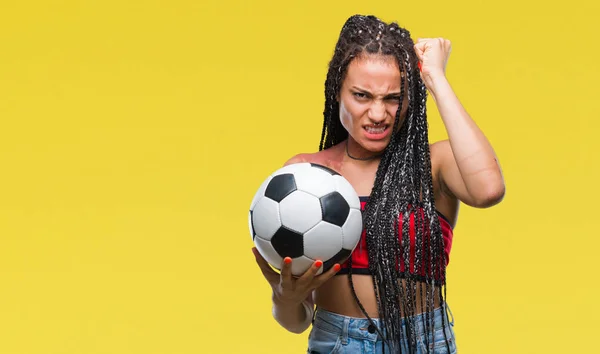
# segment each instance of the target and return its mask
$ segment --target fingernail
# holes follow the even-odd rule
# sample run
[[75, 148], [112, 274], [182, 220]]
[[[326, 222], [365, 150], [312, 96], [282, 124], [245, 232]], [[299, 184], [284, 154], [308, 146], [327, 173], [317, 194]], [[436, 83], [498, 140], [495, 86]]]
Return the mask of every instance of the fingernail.
[[315, 263], [315, 265], [318, 269], [319, 268], [323, 265], [323, 262], [319, 260], [318, 259]]
[[290, 264], [292, 261], [293, 260], [289, 257], [287, 257], [284, 259], [284, 263], [286, 264]]
[[420, 71], [422, 71], [422, 66], [421, 62], [418, 62], [418, 66]]
[[341, 268], [342, 267], [338, 264], [335, 264], [334, 267], [334, 271], [338, 272]]

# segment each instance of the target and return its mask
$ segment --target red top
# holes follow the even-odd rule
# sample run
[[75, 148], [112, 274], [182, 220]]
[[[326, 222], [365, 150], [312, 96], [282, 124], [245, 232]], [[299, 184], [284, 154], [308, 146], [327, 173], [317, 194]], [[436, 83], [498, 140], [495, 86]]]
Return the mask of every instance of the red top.
[[[368, 257], [366, 241], [366, 231], [364, 228], [360, 240], [351, 256], [352, 260], [352, 274], [369, 274], [368, 263]], [[451, 225], [447, 219], [438, 212], [438, 217], [442, 232], [444, 244], [444, 251], [446, 259], [446, 265], [448, 265], [450, 252], [452, 244], [453, 231]], [[415, 248], [416, 244], [415, 239], [416, 234], [415, 229], [415, 211], [410, 216], [409, 236], [410, 242], [410, 261], [409, 265], [411, 273], [415, 274]], [[360, 197], [361, 209], [363, 212], [368, 199], [368, 197]], [[338, 274], [343, 274], [348, 273], [348, 260], [342, 266], [342, 268]], [[422, 262], [420, 273], [421, 277], [425, 275], [425, 265], [431, 262]], [[424, 251], [428, 248], [428, 237], [423, 243], [424, 252], [420, 254], [427, 256], [428, 252]], [[401, 273], [405, 273], [405, 267], [403, 258], [400, 259], [400, 269]], [[398, 229], [402, 230], [402, 214], [400, 214]], [[424, 217], [422, 209], [418, 209], [420, 217]], [[428, 235], [427, 229], [427, 225], [424, 225], [425, 230], [424, 235]], [[435, 279], [440, 279], [437, 275]]]

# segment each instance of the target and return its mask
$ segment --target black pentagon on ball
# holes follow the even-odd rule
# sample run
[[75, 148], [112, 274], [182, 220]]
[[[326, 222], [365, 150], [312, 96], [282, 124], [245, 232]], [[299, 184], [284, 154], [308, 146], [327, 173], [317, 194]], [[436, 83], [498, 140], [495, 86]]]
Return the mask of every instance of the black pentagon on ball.
[[254, 231], [255, 229], [253, 223], [253, 210], [250, 210], [250, 224], [252, 235], [253, 242], [256, 236], [256, 232]]
[[293, 174], [282, 174], [274, 177], [272, 179], [269, 183], [265, 191], [265, 196], [277, 202], [281, 202], [285, 197], [297, 189], [295, 181]]
[[338, 252], [338, 253], [328, 260], [323, 263], [323, 272], [325, 272], [330, 269], [333, 265], [337, 263], [341, 265], [351, 254], [352, 252], [349, 250], [343, 249]]
[[333, 170], [325, 166], [314, 163], [310, 163], [311, 167], [318, 168], [323, 170], [331, 174], [332, 175], [340, 175], [340, 174]]
[[349, 214], [350, 207], [344, 197], [339, 193], [335, 191], [320, 198], [320, 201], [323, 215], [322, 220], [341, 227], [343, 226]]
[[279, 229], [271, 239], [271, 243], [273, 247], [276, 251], [282, 258], [287, 257], [295, 258], [304, 255], [304, 247], [303, 236], [300, 234], [284, 227], [280, 227]]

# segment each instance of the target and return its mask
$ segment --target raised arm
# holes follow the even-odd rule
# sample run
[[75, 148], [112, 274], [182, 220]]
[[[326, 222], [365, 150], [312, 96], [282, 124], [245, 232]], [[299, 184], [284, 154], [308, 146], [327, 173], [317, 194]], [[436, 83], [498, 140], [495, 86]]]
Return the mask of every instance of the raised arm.
[[434, 39], [422, 39], [417, 42], [415, 49], [421, 62], [421, 75], [426, 86], [437, 106], [448, 134], [449, 139], [432, 145], [432, 154], [437, 160], [437, 176], [442, 186], [443, 191], [470, 206], [483, 208], [492, 206], [498, 203], [503, 199], [505, 192], [505, 186], [500, 165], [493, 148], [486, 137], [463, 107], [449, 83], [445, 75], [445, 66], [452, 47], [448, 40], [440, 38]]

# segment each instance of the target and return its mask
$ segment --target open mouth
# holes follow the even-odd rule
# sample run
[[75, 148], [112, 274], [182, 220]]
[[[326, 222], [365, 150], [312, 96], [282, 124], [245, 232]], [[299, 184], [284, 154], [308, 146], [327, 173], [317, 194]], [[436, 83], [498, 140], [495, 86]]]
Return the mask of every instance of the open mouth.
[[372, 125], [368, 125], [370, 126], [365, 126], [364, 128], [368, 133], [373, 134], [380, 134], [384, 132], [388, 127], [388, 125], [378, 125], [376, 126]]

